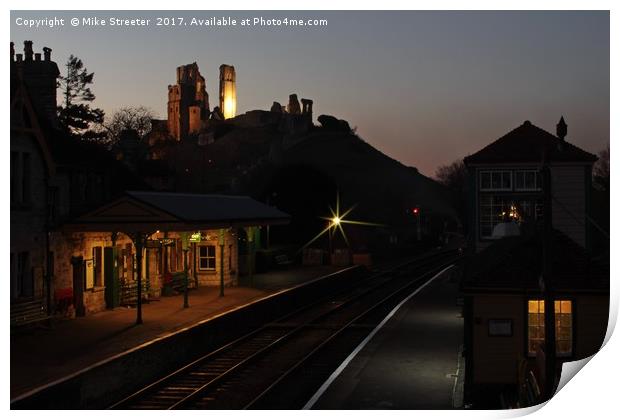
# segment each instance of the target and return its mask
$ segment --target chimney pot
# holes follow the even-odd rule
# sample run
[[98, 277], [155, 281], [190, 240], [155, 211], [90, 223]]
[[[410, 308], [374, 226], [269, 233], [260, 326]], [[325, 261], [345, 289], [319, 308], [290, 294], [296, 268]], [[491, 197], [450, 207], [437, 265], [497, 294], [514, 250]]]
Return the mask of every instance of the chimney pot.
[[33, 57], [33, 51], [32, 46], [33, 42], [31, 41], [24, 41], [24, 55], [25, 61], [32, 61]]
[[43, 50], [44, 56], [44, 60], [46, 61], [50, 61], [51, 59], [51, 53], [52, 49], [47, 47], [44, 47]]
[[22, 62], [23, 58], [23, 54], [16, 54], [16, 60], [18, 63]]
[[35, 61], [41, 61], [41, 53], [36, 53], [34, 54], [35, 58]]

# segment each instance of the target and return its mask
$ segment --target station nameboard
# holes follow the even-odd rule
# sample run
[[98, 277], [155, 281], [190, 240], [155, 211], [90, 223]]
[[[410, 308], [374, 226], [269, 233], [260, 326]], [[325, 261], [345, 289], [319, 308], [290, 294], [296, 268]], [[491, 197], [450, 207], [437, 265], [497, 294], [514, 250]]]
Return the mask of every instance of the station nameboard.
[[145, 248], [160, 248], [161, 246], [161, 244], [159, 240], [146, 240], [145, 244]]

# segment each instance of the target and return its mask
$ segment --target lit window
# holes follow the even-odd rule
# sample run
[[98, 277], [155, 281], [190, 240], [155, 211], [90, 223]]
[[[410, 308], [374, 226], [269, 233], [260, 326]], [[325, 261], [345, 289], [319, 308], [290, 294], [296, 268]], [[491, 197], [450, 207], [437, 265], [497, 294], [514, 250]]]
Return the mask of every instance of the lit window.
[[535, 221], [542, 217], [542, 200], [538, 199], [527, 199], [515, 200], [514, 197], [509, 197], [492, 194], [481, 194], [479, 198], [479, 212], [478, 216], [479, 220], [480, 237], [485, 239], [492, 238], [493, 231], [496, 225], [500, 223], [512, 221], [520, 223], [531, 221]]
[[[572, 302], [569, 300], [557, 300], [554, 302], [555, 310], [555, 320], [556, 352], [557, 356], [570, 356], [572, 353]], [[541, 345], [544, 349], [545, 333], [544, 300], [528, 300], [528, 355], [535, 356], [537, 350]]]
[[216, 266], [215, 245], [202, 245], [198, 247], [199, 251], [198, 255], [199, 263], [199, 270], [216, 270]]

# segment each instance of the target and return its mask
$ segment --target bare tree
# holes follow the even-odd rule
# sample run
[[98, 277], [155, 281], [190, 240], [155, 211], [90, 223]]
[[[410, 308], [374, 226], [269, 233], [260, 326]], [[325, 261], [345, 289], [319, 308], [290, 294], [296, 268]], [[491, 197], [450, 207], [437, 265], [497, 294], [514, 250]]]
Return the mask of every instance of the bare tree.
[[434, 177], [438, 182], [451, 189], [460, 191], [464, 189], [467, 178], [467, 170], [462, 160], [457, 160], [450, 164], [438, 167]]
[[439, 166], [436, 171], [434, 177], [436, 181], [445, 186], [449, 195], [452, 205], [456, 211], [460, 218], [466, 233], [469, 229], [466, 210], [467, 204], [467, 183], [468, 175], [466, 166], [462, 160], [457, 160], [452, 163], [447, 165]]
[[136, 131], [141, 138], [151, 130], [151, 120], [155, 117], [152, 110], [142, 105], [137, 107], [123, 107], [113, 113], [111, 117], [107, 118], [103, 124], [103, 128], [107, 133], [107, 139], [110, 144], [114, 144], [118, 142], [122, 131], [131, 129]]
[[609, 191], [610, 187], [610, 147], [609, 142], [604, 150], [599, 152], [599, 159], [595, 163], [593, 167], [593, 176], [594, 182], [598, 185], [604, 190]]

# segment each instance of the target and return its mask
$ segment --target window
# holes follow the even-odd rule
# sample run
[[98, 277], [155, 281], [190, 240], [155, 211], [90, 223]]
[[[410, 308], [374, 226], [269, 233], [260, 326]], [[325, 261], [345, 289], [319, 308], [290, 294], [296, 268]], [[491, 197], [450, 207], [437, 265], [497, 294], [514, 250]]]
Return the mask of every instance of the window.
[[512, 190], [512, 175], [511, 171], [481, 171], [480, 174], [480, 180], [479, 187], [481, 191], [507, 191]]
[[199, 267], [198, 265], [199, 270], [216, 270], [216, 266], [215, 245], [202, 245], [198, 247], [199, 251], [198, 256]]
[[569, 300], [565, 300], [557, 301], [556, 299], [555, 304], [556, 339], [556, 351], [558, 356], [570, 356], [572, 353], [572, 302]]
[[29, 297], [33, 296], [34, 292], [33, 278], [32, 273], [30, 267], [30, 257], [28, 252], [19, 252], [17, 255], [17, 293], [18, 297]]
[[[554, 302], [555, 312], [555, 320], [556, 352], [557, 356], [570, 356], [572, 353], [572, 302], [569, 300], [557, 300]], [[545, 331], [544, 300], [528, 300], [528, 356], [535, 356], [537, 350], [540, 345], [544, 347]]]
[[511, 203], [508, 199], [491, 195], [484, 195], [480, 197], [479, 219], [480, 231], [480, 236], [483, 238], [488, 238], [492, 237], [493, 230], [496, 225], [505, 221], [506, 215], [510, 213]]
[[520, 223], [533, 221], [534, 222], [542, 217], [542, 199], [532, 198], [527, 198], [519, 199], [514, 196], [510, 197], [488, 194], [481, 194], [479, 200], [479, 216], [480, 238], [491, 238], [496, 225], [503, 222], [514, 221]]
[[94, 270], [94, 286], [99, 287], [103, 286], [103, 268], [102, 251], [102, 247], [92, 247], [92, 255]]
[[10, 190], [10, 198], [12, 203], [29, 204], [31, 201], [31, 153], [22, 153], [13, 151], [11, 152], [10, 173]]
[[524, 171], [515, 171], [515, 190], [520, 191], [536, 191], [541, 190], [541, 178], [539, 172], [536, 170], [526, 170]]

